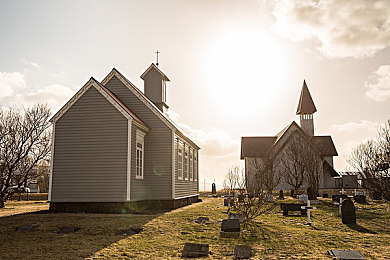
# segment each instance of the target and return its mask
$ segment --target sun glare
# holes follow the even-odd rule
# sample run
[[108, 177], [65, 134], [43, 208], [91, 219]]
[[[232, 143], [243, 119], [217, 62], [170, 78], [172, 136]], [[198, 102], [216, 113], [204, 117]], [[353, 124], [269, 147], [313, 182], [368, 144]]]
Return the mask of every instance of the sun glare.
[[282, 55], [277, 43], [273, 42], [272, 39], [263, 33], [255, 30], [241, 30], [230, 31], [217, 37], [208, 52], [205, 70], [206, 79], [210, 87], [209, 92], [210, 98], [221, 105], [229, 103], [235, 104], [234, 112], [239, 113], [249, 109], [265, 109], [276, 97], [281, 90], [281, 81], [280, 76], [283, 69], [282, 59]]

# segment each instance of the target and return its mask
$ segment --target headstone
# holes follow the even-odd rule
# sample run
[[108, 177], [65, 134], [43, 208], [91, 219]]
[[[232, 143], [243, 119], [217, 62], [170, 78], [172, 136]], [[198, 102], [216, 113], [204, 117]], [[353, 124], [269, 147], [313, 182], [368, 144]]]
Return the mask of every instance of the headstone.
[[342, 223], [347, 224], [356, 224], [356, 216], [355, 207], [351, 199], [348, 198], [343, 200], [341, 205], [341, 209]]
[[226, 232], [240, 232], [240, 223], [238, 219], [225, 219], [222, 221], [221, 230], [221, 231]]
[[290, 194], [293, 199], [294, 197], [294, 190], [291, 190]]
[[234, 249], [234, 259], [249, 259], [251, 256], [251, 246], [245, 245], [236, 245]]
[[200, 224], [204, 224], [208, 222], [209, 220], [209, 218], [207, 217], [198, 217], [198, 218], [194, 220], [194, 222]]
[[332, 195], [332, 202], [336, 204], [337, 203], [338, 204], [340, 200], [340, 195]]
[[285, 199], [284, 196], [283, 190], [281, 190], [279, 191], [279, 195], [278, 199], [280, 200], [284, 200]]
[[328, 251], [330, 255], [336, 258], [336, 259], [355, 260], [365, 260], [365, 259], [362, 254], [358, 251], [350, 250], [337, 250], [333, 249]]
[[190, 258], [201, 257], [207, 256], [209, 253], [209, 246], [208, 244], [194, 243], [185, 243], [182, 253], [182, 257], [186, 257]]
[[212, 183], [212, 195], [216, 195], [216, 184], [214, 183]]
[[301, 203], [305, 203], [306, 204], [308, 200], [308, 195], [304, 194], [300, 195], [299, 194], [298, 198]]
[[62, 229], [58, 231], [58, 233], [63, 234], [67, 234], [76, 232], [78, 229], [79, 228], [71, 227], [66, 227], [62, 228]]
[[354, 198], [354, 200], [356, 203], [365, 204], [367, 203], [366, 198], [366, 196], [364, 195], [355, 195]]
[[244, 221], [243, 215], [239, 213], [230, 213], [229, 211], [228, 215], [228, 219], [238, 219], [240, 223], [243, 223]]
[[140, 233], [142, 230], [142, 228], [129, 228], [131, 229], [126, 229], [121, 231], [119, 234], [120, 235], [124, 235], [129, 236]]
[[269, 193], [265, 194], [264, 198], [265, 202], [273, 202], [274, 200], [274, 198], [272, 194], [267, 194]]
[[227, 197], [224, 197], [224, 206], [229, 206], [229, 204], [232, 205], [233, 203], [233, 199], [234, 201], [233, 197], [229, 196], [225, 196]]
[[30, 225], [25, 225], [27, 226], [20, 227], [16, 230], [20, 231], [24, 231], [22, 232], [29, 231], [30, 231], [34, 229], [34, 227]]
[[326, 193], [324, 193], [323, 196], [323, 198], [328, 198], [330, 196]]
[[246, 195], [241, 194], [239, 195], [238, 196], [238, 202], [244, 202], [245, 196]]

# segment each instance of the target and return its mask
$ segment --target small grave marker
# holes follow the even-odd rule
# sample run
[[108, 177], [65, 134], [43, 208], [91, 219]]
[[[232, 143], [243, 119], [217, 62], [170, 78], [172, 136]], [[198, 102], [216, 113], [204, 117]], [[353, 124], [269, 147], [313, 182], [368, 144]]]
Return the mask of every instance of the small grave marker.
[[355, 195], [354, 198], [355, 202], [362, 204], [366, 204], [367, 203], [366, 198], [366, 196], [361, 194], [362, 195]]
[[351, 199], [347, 198], [349, 199], [344, 199], [341, 204], [341, 209], [342, 223], [347, 224], [356, 224], [356, 216], [355, 207]]
[[328, 198], [330, 196], [326, 193], [324, 193], [323, 196], [323, 198]]
[[23, 231], [21, 232], [30, 231], [34, 229], [34, 227], [30, 225], [25, 225], [27, 226], [20, 227], [16, 230], [19, 231]]
[[365, 260], [365, 259], [362, 254], [358, 251], [350, 250], [337, 250], [333, 249], [328, 251], [330, 255], [336, 258], [336, 259], [355, 260]]
[[71, 227], [65, 227], [61, 229], [57, 232], [59, 233], [62, 234], [67, 234], [77, 232], [75, 231], [79, 230], [79, 228]]
[[224, 219], [222, 222], [221, 227], [221, 231], [226, 232], [240, 232], [240, 223], [238, 219]]
[[300, 195], [299, 194], [298, 198], [301, 203], [305, 203], [306, 204], [308, 200], [308, 195], [304, 194]]
[[234, 259], [249, 259], [251, 256], [251, 246], [245, 245], [236, 245], [234, 249]]
[[310, 210], [315, 209], [317, 208], [315, 207], [311, 207], [310, 204], [310, 200], [307, 200], [307, 206], [301, 206], [301, 209], [306, 209], [307, 211], [307, 218], [308, 220], [307, 225], [311, 225], [310, 216]]
[[182, 253], [182, 257], [203, 257], [208, 255], [209, 253], [209, 244], [193, 243], [185, 243]]
[[272, 194], [268, 194], [268, 193], [264, 195], [264, 198], [265, 202], [273, 202], [274, 200], [274, 198]]

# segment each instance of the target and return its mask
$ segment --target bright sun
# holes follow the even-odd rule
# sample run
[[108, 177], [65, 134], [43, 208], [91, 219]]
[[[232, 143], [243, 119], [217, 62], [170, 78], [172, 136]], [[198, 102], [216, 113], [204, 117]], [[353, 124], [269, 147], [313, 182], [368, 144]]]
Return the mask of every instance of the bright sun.
[[276, 97], [281, 90], [281, 71], [285, 67], [282, 63], [283, 59], [280, 49], [276, 43], [272, 41], [270, 37], [257, 30], [241, 30], [230, 31], [218, 36], [208, 52], [205, 70], [206, 80], [209, 87], [209, 94], [213, 101], [226, 108], [227, 103], [235, 104], [235, 111], [240, 114], [243, 110], [254, 109], [265, 109]]

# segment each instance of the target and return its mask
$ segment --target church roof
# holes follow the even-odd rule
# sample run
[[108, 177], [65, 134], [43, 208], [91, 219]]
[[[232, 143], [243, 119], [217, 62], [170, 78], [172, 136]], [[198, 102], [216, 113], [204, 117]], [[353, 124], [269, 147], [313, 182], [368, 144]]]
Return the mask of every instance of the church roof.
[[[244, 160], [244, 157], [260, 157], [264, 155], [268, 151], [273, 148], [286, 133], [295, 126], [298, 127], [292, 130], [297, 131], [302, 134], [306, 135], [299, 125], [294, 121], [288, 125], [280, 132], [275, 136], [249, 137], [242, 137], [241, 142], [241, 153], [240, 158]], [[338, 154], [332, 139], [331, 136], [313, 136], [311, 137], [307, 136], [314, 146], [318, 146], [324, 157], [331, 156], [337, 156]], [[286, 140], [286, 143], [294, 135], [290, 134]]]
[[328, 173], [331, 177], [335, 177], [339, 176], [339, 175], [330, 164], [326, 161], [323, 162], [323, 167], [324, 171]]
[[270, 136], [268, 137], [242, 137], [241, 142], [241, 159], [244, 159], [244, 157], [258, 157], [264, 155], [268, 150], [272, 148], [277, 139], [277, 137]]
[[154, 69], [162, 76], [165, 81], [170, 81], [166, 75], [153, 63], [152, 63], [144, 73], [140, 76], [142, 80], [143, 78], [144, 80], [144, 78], [149, 71], [153, 68]]
[[317, 110], [314, 104], [313, 100], [311, 96], [308, 88], [306, 84], [305, 80], [304, 80], [301, 92], [296, 114], [312, 114], [316, 112]]
[[320, 150], [324, 156], [337, 156], [338, 154], [334, 144], [331, 136], [313, 136], [310, 138], [316, 147], [319, 147]]

